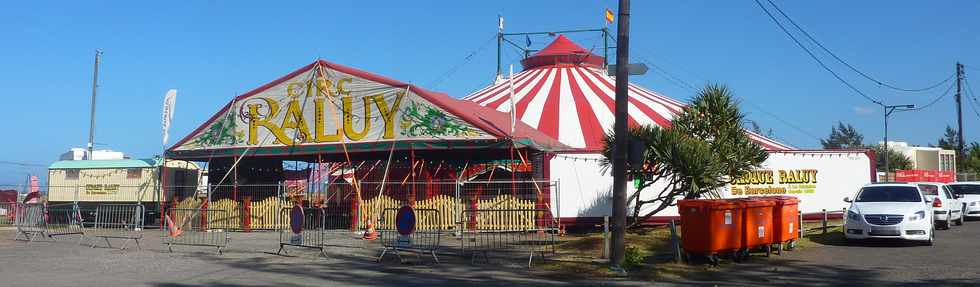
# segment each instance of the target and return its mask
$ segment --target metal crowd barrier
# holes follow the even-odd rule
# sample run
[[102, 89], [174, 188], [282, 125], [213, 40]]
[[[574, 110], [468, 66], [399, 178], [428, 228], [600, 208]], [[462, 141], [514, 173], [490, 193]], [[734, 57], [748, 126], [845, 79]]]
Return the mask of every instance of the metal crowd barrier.
[[550, 211], [546, 209], [469, 209], [463, 211], [462, 217], [464, 221], [461, 230], [461, 247], [464, 253], [471, 253], [471, 262], [475, 263], [480, 254], [489, 263], [489, 253], [494, 252], [500, 253], [507, 252], [526, 252], [528, 256], [528, 267], [531, 267], [535, 254], [541, 255], [542, 259], [546, 257], [546, 253], [555, 254], [556, 252], [558, 230], [553, 221], [546, 215]]
[[211, 226], [226, 226], [225, 222], [231, 220], [226, 210], [221, 210], [190, 208], [172, 208], [165, 211], [165, 221], [163, 225], [164, 237], [163, 244], [167, 245], [168, 251], [173, 253], [173, 245], [217, 247], [217, 254], [222, 254], [222, 251], [231, 240], [226, 230], [222, 228], [211, 228]]
[[380, 234], [380, 240], [383, 246], [383, 249], [377, 261], [380, 263], [389, 250], [393, 252], [399, 259], [400, 263], [404, 261], [398, 251], [414, 251], [418, 254], [425, 253], [430, 254], [437, 265], [439, 262], [436, 252], [440, 245], [443, 229], [441, 225], [437, 224], [425, 224], [439, 218], [439, 210], [435, 209], [414, 209], [416, 218], [416, 228], [414, 232], [408, 236], [404, 236], [399, 233], [396, 228], [396, 217], [398, 209], [391, 208], [383, 210], [377, 224], [382, 228], [376, 229]]
[[8, 226], [13, 225], [16, 217], [17, 208], [19, 204], [12, 202], [0, 202], [0, 226]]
[[48, 237], [71, 235], [80, 235], [79, 244], [85, 239], [85, 232], [83, 225], [84, 221], [78, 206], [72, 203], [63, 204], [47, 205], [45, 209], [45, 230]]
[[85, 230], [85, 236], [93, 236], [91, 247], [96, 247], [98, 238], [103, 238], [108, 247], [112, 248], [110, 239], [123, 239], [123, 244], [119, 249], [124, 249], [130, 241], [135, 241], [137, 248], [141, 249], [138, 241], [142, 239], [143, 233], [143, 224], [144, 206], [137, 204], [104, 204], [97, 206], [95, 213], [95, 222], [93, 226]]
[[324, 245], [326, 241], [326, 236], [325, 232], [328, 228], [326, 212], [321, 208], [297, 208], [294, 215], [294, 208], [283, 208], [280, 212], [280, 216], [287, 219], [287, 223], [284, 228], [279, 230], [279, 243], [280, 247], [276, 254], [288, 253], [285, 247], [289, 246], [318, 249], [321, 256], [327, 257], [324, 251]]
[[46, 230], [44, 214], [45, 208], [42, 204], [15, 204], [15, 222], [14, 224], [17, 230], [14, 240], [24, 240], [29, 242], [27, 243], [33, 242], [38, 235], [46, 235], [47, 230]]

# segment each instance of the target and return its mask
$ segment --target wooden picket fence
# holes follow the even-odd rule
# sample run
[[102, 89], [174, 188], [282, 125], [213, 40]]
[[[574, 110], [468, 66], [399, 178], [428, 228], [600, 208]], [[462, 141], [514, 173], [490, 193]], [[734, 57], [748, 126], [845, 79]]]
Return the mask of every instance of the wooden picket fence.
[[[290, 206], [284, 201], [275, 197], [269, 197], [260, 201], [252, 202], [249, 215], [250, 223], [250, 229], [257, 230], [272, 230], [286, 228], [288, 221], [280, 212], [281, 209]], [[209, 210], [220, 210], [224, 211], [221, 217], [213, 217], [208, 219], [208, 224], [209, 228], [222, 229], [244, 229], [244, 215], [243, 204], [230, 199], [223, 199], [211, 202], [207, 205]], [[188, 198], [177, 203], [176, 207], [182, 209], [195, 209], [200, 208], [202, 201], [195, 198]]]
[[[514, 196], [508, 195], [503, 195], [487, 200], [481, 200], [477, 202], [476, 224], [482, 230], [514, 230], [531, 229], [535, 228], [535, 212], [531, 210], [535, 209], [535, 202], [531, 200], [524, 200]], [[508, 211], [510, 210], [529, 210], [527, 211]], [[505, 210], [509, 210], [506, 212], [501, 212]]]
[[[415, 208], [422, 209], [433, 209], [438, 210], [438, 217], [419, 217], [417, 223], [417, 228], [421, 230], [430, 230], [438, 227], [444, 230], [454, 229], [456, 222], [456, 215], [460, 201], [449, 195], [439, 195], [432, 198], [420, 201], [415, 204]], [[385, 209], [398, 209], [406, 203], [384, 195], [374, 198], [363, 202], [362, 209], [362, 216], [367, 219], [378, 223], [378, 218]], [[384, 220], [374, 227], [382, 229], [394, 229], [394, 220]], [[366, 224], [366, 219], [359, 222], [359, 228], [365, 228]]]

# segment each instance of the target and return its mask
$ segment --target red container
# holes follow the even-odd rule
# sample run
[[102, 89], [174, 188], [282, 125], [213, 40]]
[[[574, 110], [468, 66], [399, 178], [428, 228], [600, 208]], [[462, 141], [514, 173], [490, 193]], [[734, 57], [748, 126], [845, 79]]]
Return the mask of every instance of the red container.
[[767, 198], [775, 203], [773, 215], [773, 243], [779, 244], [797, 240], [799, 233], [799, 205], [800, 199], [790, 196], [772, 196]]
[[773, 243], [773, 217], [775, 202], [766, 198], [747, 198], [736, 200], [737, 204], [741, 206], [744, 213], [742, 217], [743, 220], [741, 232], [741, 248], [746, 249], [750, 249], [758, 247], [767, 246]]
[[735, 201], [725, 200], [682, 200], [678, 201], [678, 209], [681, 219], [682, 244], [685, 252], [711, 255], [727, 251], [733, 251], [741, 248], [741, 233], [742, 213]]

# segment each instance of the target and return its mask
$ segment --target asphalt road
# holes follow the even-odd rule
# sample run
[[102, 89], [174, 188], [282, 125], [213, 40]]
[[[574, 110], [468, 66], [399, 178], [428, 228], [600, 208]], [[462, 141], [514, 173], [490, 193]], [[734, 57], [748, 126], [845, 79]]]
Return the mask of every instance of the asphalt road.
[[526, 268], [527, 258], [493, 258], [490, 264], [470, 264], [470, 259], [446, 254], [439, 255], [440, 265], [433, 264], [429, 257], [405, 256], [409, 264], [398, 264], [394, 256], [388, 256], [381, 265], [375, 261], [380, 246], [377, 241], [368, 242], [343, 238], [330, 241], [326, 257], [320, 257], [317, 251], [290, 248], [287, 256], [277, 255], [278, 243], [277, 232], [232, 233], [232, 240], [224, 254], [217, 255], [214, 248], [182, 246], [175, 246], [175, 253], [169, 253], [160, 240], [158, 231], [147, 231], [141, 245], [143, 249], [138, 251], [131, 245], [127, 250], [109, 249], [101, 241], [96, 248], [75, 245], [77, 238], [60, 238], [55, 242], [36, 242], [29, 244], [22, 241], [13, 241], [14, 230], [0, 228], [0, 286], [290, 286], [570, 286], [593, 285], [650, 285], [645, 282], [610, 282], [606, 280], [574, 281], [545, 276]]
[[13, 241], [14, 230], [0, 228], [0, 286], [341, 286], [593, 286], [598, 285], [737, 286], [976, 286], [980, 282], [980, 220], [938, 232], [936, 246], [922, 246], [892, 242], [870, 242], [857, 246], [844, 246], [839, 232], [813, 238], [814, 246], [767, 258], [756, 255], [746, 263], [730, 264], [662, 282], [645, 282], [603, 279], [573, 281], [527, 270], [525, 259], [497, 260], [490, 264], [470, 265], [469, 258], [441, 255], [442, 264], [434, 265], [423, 257], [421, 261], [409, 256], [417, 264], [399, 265], [391, 258], [384, 264], [375, 263], [377, 243], [360, 241], [364, 245], [331, 247], [326, 258], [318, 257], [316, 251], [296, 250], [285, 256], [276, 255], [276, 233], [233, 234], [233, 241], [224, 255], [216, 255], [213, 249], [197, 247], [178, 247], [176, 253], [169, 253], [152, 232], [144, 239], [143, 251], [80, 247], [69, 239], [28, 244]]
[[839, 231], [813, 237], [815, 246], [767, 258], [754, 258], [747, 263], [733, 264], [716, 271], [693, 274], [687, 279], [675, 283], [702, 285], [717, 285], [837, 286], [980, 286], [980, 221], [970, 221], [961, 226], [953, 226], [951, 230], [938, 230], [936, 236], [937, 243], [932, 247], [891, 241], [876, 241], [864, 242], [853, 245], [845, 244]]

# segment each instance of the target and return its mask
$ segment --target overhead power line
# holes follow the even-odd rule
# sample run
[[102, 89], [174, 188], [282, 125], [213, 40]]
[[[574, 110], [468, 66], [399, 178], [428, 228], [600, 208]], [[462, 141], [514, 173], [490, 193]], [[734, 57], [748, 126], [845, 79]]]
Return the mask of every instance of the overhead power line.
[[46, 165], [30, 163], [17, 162], [9, 161], [0, 161], [0, 164], [7, 165], [12, 165], [28, 167], [46, 167]]
[[924, 105], [920, 106], [915, 107], [917, 108], [898, 110], [903, 112], [908, 111], [917, 111], [925, 109], [935, 104], [948, 95], [953, 88], [955, 87], [955, 83], [949, 86], [945, 92], [928, 103]]
[[465, 57], [458, 63], [445, 72], [441, 74], [438, 78], [434, 79], [429, 86], [434, 89], [440, 85], [443, 81], [447, 79], [453, 74], [460, 68], [464, 65], [468, 63], [475, 55], [483, 51], [496, 37], [497, 37], [495, 33], [494, 36], [489, 38], [484, 42], [477, 48], [473, 50]]
[[884, 106], [882, 102], [866, 94], [844, 79], [841, 76], [831, 69], [801, 42], [764, 6], [759, 0], [755, 0], [756, 4], [766, 13], [773, 22], [803, 50], [825, 70], [832, 74], [836, 79], [859, 95], [877, 105]]
[[791, 24], [796, 28], [804, 35], [820, 48], [839, 62], [851, 70], [865, 78], [881, 86], [904, 92], [919, 92], [933, 89], [951, 80], [956, 74], [952, 74], [948, 77], [932, 85], [923, 88], [915, 89], [910, 89], [898, 87], [894, 85], [886, 83], [863, 72], [842, 59], [823, 45], [785, 13], [771, 0], [765, 0], [780, 14]]
[[967, 88], [966, 90], [972, 100], [973, 101], [966, 101], [969, 102], [972, 109], [978, 118], [980, 118], [980, 105], [980, 100], [978, 100], [972, 90], [972, 87], [967, 79], [968, 78], [964, 78], [964, 83]]

